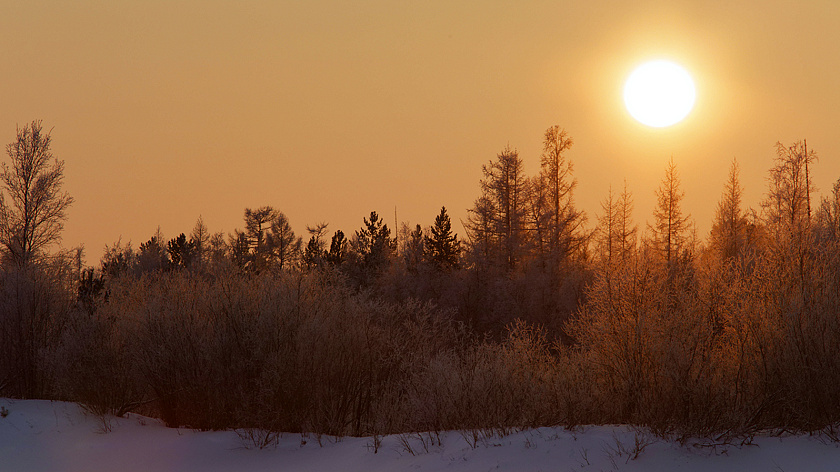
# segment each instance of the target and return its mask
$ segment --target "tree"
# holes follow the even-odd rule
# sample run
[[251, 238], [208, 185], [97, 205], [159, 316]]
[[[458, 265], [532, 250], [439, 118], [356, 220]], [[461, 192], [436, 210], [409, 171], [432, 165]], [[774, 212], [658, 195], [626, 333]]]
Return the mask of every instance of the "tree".
[[582, 213], [574, 207], [573, 194], [577, 182], [572, 176], [573, 166], [571, 162], [565, 158], [563, 153], [573, 145], [573, 141], [563, 129], [556, 125], [547, 129], [544, 135], [543, 148], [541, 159], [541, 179], [546, 188], [547, 199], [549, 204], [550, 218], [549, 238], [550, 248], [557, 262], [564, 260], [582, 245], [586, 239], [578, 234], [585, 219]]
[[270, 228], [271, 222], [278, 218], [279, 212], [270, 206], [264, 206], [254, 210], [246, 207], [244, 217], [246, 228], [245, 233], [249, 250], [247, 266], [251, 269], [256, 271], [260, 271], [266, 268], [270, 257], [271, 249], [267, 243], [267, 232]]
[[16, 140], [5, 148], [11, 160], [11, 168], [3, 162], [0, 176], [5, 192], [0, 192], [0, 242], [3, 258], [20, 267], [25, 267], [41, 257], [45, 248], [59, 241], [67, 210], [74, 200], [67, 192], [61, 192], [65, 162], [55, 158], [51, 152], [51, 137], [49, 132], [44, 132], [41, 121], [36, 120], [18, 130]]
[[741, 208], [742, 194], [743, 190], [739, 181], [739, 169], [737, 161], [733, 159], [728, 180], [724, 187], [724, 191], [718, 206], [710, 235], [710, 245], [719, 256], [721, 260], [728, 260], [736, 257], [746, 243], [748, 224], [747, 218]]
[[312, 226], [307, 226], [307, 232], [311, 235], [303, 254], [302, 259], [303, 263], [307, 268], [320, 267], [323, 263], [327, 254], [326, 245], [324, 238], [328, 224], [323, 222]]
[[786, 241], [801, 240], [811, 219], [810, 194], [815, 190], [809, 176], [809, 165], [818, 158], [814, 150], [808, 151], [804, 141], [799, 141], [788, 147], [779, 142], [776, 143], [776, 153], [775, 166], [770, 170], [769, 189], [767, 198], [763, 205], [766, 211], [768, 225], [773, 232], [776, 240], [782, 242]]
[[208, 255], [210, 248], [210, 242], [211, 236], [207, 227], [204, 223], [202, 218], [200, 215], [190, 235], [190, 240], [195, 243], [195, 261], [199, 264], [204, 264], [208, 259]]
[[170, 267], [170, 261], [164, 238], [159, 227], [153, 237], [148, 241], [140, 245], [138, 256], [138, 265], [141, 272], [148, 272], [163, 271]]
[[527, 214], [528, 180], [524, 174], [523, 163], [517, 152], [507, 146], [496, 158], [482, 167], [484, 177], [480, 182], [482, 194], [471, 209], [467, 229], [472, 245], [472, 252], [486, 263], [497, 266], [507, 272], [512, 272], [524, 258], [527, 238], [526, 218]]
[[457, 268], [460, 256], [460, 243], [457, 238], [457, 234], [453, 234], [451, 227], [451, 221], [445, 207], [442, 207], [439, 215], [435, 218], [435, 222], [431, 229], [431, 236], [425, 238], [425, 244], [427, 257], [434, 265], [439, 270], [448, 270]]
[[406, 269], [411, 273], [415, 273], [420, 265], [425, 261], [426, 255], [426, 251], [424, 241], [425, 236], [422, 228], [418, 223], [413, 230], [409, 230], [407, 224], [403, 223], [401, 230], [402, 236], [400, 246], [400, 250]]
[[656, 192], [657, 200], [657, 206], [654, 212], [654, 225], [647, 225], [653, 234], [653, 243], [668, 264], [675, 259], [685, 242], [687, 235], [689, 216], [683, 216], [680, 203], [684, 197], [684, 193], [680, 188], [680, 181], [672, 158], [669, 162], [664, 179], [660, 187]]
[[276, 263], [280, 270], [290, 267], [294, 262], [300, 253], [302, 242], [301, 238], [297, 237], [292, 229], [290, 224], [284, 214], [280, 212], [276, 212], [275, 218], [271, 221], [270, 228], [270, 232], [267, 239], [267, 251], [270, 262]]
[[167, 245], [167, 250], [170, 259], [170, 263], [173, 268], [179, 269], [190, 268], [197, 258], [198, 252], [196, 241], [193, 239], [187, 240], [186, 234], [182, 233], [179, 236], [170, 240]]
[[601, 205], [604, 212], [599, 219], [599, 225], [596, 231], [596, 246], [601, 259], [607, 266], [619, 263], [623, 264], [632, 254], [635, 249], [637, 228], [633, 223], [632, 216], [633, 207], [632, 194], [628, 191], [626, 181], [621, 195], [616, 197], [613, 193], [611, 187], [607, 198]]
[[325, 256], [328, 263], [333, 266], [340, 266], [345, 262], [346, 258], [348, 242], [342, 230], [337, 230], [332, 237], [329, 251]]
[[379, 276], [390, 261], [390, 258], [394, 251], [395, 247], [394, 241], [390, 236], [390, 230], [385, 223], [381, 220], [376, 212], [372, 211], [369, 219], [363, 217], [364, 227], [356, 232], [356, 238], [354, 242], [354, 249], [356, 253], [361, 259], [361, 263], [366, 280]]

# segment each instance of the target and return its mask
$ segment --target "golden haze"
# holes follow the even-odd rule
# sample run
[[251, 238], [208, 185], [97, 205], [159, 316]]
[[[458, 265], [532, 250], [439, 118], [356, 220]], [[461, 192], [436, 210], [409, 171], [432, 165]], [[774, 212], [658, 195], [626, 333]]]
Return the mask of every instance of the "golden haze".
[[[655, 2], [424, 2], [415, 6], [381, 0], [338, 5], [331, 2], [114, 1], [6, 2], [0, 6], [0, 105], [0, 141], [12, 142], [16, 127], [37, 118], [53, 129], [54, 154], [66, 161], [66, 188], [75, 199], [64, 234], [64, 247], [85, 243], [89, 264], [98, 260], [104, 246], [121, 238], [136, 245], [148, 239], [159, 225], [167, 238], [190, 230], [200, 214], [213, 232], [241, 228], [243, 208], [270, 204], [286, 213], [298, 233], [320, 220], [351, 234], [372, 209], [382, 213], [391, 225], [395, 205], [401, 221], [430, 225], [442, 204], [459, 223], [477, 195], [481, 166], [508, 144], [518, 149], [532, 175], [538, 171], [542, 132], [557, 123], [576, 140], [569, 153], [579, 182], [575, 200], [593, 222], [610, 185], [618, 189], [626, 178], [636, 200], [636, 220], [642, 226], [653, 210], [655, 190], [672, 155], [682, 176], [686, 208], [706, 235], [733, 156], [740, 161], [746, 204], [756, 207], [765, 189], [776, 141], [788, 143], [804, 138], [821, 156], [814, 182], [824, 194], [840, 175], [840, 86], [840, 5], [835, 1]], [[652, 58], [671, 58], [687, 68], [697, 84], [697, 104], [686, 120], [668, 129], [649, 129], [632, 120], [622, 106], [621, 91], [624, 80], [636, 64]]]

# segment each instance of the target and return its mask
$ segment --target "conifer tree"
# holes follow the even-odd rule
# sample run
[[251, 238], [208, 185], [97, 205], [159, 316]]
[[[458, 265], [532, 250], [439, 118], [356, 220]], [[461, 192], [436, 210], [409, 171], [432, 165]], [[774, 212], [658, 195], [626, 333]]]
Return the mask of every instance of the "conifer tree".
[[389, 262], [395, 248], [395, 244], [393, 240], [390, 236], [391, 232], [387, 225], [383, 222], [375, 211], [371, 211], [370, 219], [364, 217], [364, 227], [356, 232], [356, 237], [354, 247], [355, 252], [360, 256], [363, 270], [368, 277], [376, 277], [382, 272]]
[[527, 240], [526, 218], [527, 214], [528, 180], [524, 173], [523, 163], [517, 152], [508, 146], [492, 161], [482, 167], [484, 177], [480, 182], [482, 194], [470, 211], [470, 218], [467, 225], [468, 234], [473, 245], [472, 250], [485, 263], [489, 263], [507, 272], [512, 272], [524, 258]]
[[325, 257], [328, 263], [333, 266], [340, 266], [345, 262], [346, 258], [348, 242], [342, 230], [337, 230], [331, 239], [330, 248]]
[[710, 245], [717, 253], [722, 260], [727, 260], [736, 257], [746, 243], [748, 222], [741, 208], [742, 190], [739, 179], [739, 169], [737, 161], [733, 159], [728, 180], [724, 187], [724, 191], [721, 200], [718, 205], [710, 236]]
[[[424, 235], [422, 227], [418, 224], [415, 226], [414, 230], [408, 231], [408, 226], [403, 223], [403, 236], [400, 243], [403, 261], [408, 272], [416, 272], [421, 263], [425, 261], [427, 253], [424, 246]], [[408, 233], [406, 238], [405, 233]]]
[[573, 145], [573, 141], [566, 131], [555, 125], [546, 130], [543, 143], [543, 152], [541, 158], [541, 182], [546, 187], [547, 199], [549, 204], [550, 220], [549, 240], [552, 254], [557, 262], [568, 257], [584, 243], [585, 239], [578, 233], [584, 221], [583, 214], [574, 207], [573, 194], [578, 182], [572, 176], [573, 166], [563, 153]]
[[683, 216], [681, 205], [684, 194], [680, 187], [680, 182], [672, 157], [667, 167], [665, 177], [656, 192], [657, 200], [657, 206], [654, 212], [654, 225], [647, 225], [653, 234], [653, 244], [667, 263], [675, 260], [687, 239], [689, 215]]
[[436, 216], [434, 224], [431, 229], [431, 236], [425, 238], [425, 242], [427, 258], [440, 270], [450, 270], [458, 267], [460, 254], [460, 243], [457, 238], [457, 234], [453, 234], [451, 227], [451, 221], [445, 207], [442, 207], [439, 215]]
[[196, 243], [193, 239], [187, 240], [185, 233], [181, 233], [178, 237], [174, 238], [168, 242], [167, 249], [169, 256], [171, 266], [177, 269], [190, 268], [197, 255]]
[[307, 268], [311, 268], [322, 265], [325, 260], [327, 252], [324, 237], [328, 225], [325, 223], [319, 223], [313, 227], [307, 225], [307, 230], [310, 235], [310, 239], [303, 253], [302, 259], [304, 264]]

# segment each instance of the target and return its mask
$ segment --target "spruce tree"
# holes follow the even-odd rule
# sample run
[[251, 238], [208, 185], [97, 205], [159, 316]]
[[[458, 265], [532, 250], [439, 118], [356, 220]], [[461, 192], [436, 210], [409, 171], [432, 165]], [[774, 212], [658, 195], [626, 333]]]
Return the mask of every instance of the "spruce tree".
[[438, 270], [448, 270], [458, 267], [460, 252], [460, 243], [457, 238], [457, 234], [452, 234], [451, 221], [445, 207], [442, 207], [440, 213], [435, 219], [434, 225], [431, 229], [431, 236], [425, 238], [426, 252], [427, 257]]

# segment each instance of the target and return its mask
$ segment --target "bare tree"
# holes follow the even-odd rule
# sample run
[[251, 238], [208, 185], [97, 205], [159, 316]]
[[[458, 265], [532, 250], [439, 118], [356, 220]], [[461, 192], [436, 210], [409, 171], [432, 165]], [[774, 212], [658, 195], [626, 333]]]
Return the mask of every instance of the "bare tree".
[[742, 190], [739, 179], [739, 168], [737, 162], [734, 158], [730, 170], [729, 179], [725, 185], [722, 198], [718, 205], [710, 236], [710, 245], [719, 255], [722, 260], [730, 259], [738, 255], [746, 242], [748, 223], [746, 216], [741, 208]]
[[788, 147], [779, 142], [776, 143], [776, 164], [770, 171], [768, 196], [763, 205], [767, 213], [768, 226], [772, 228], [774, 235], [778, 241], [797, 240], [802, 238], [811, 219], [810, 202], [810, 194], [815, 190], [808, 171], [809, 164], [817, 159], [817, 155], [813, 150], [807, 151], [804, 142], [800, 141]]
[[657, 206], [654, 212], [655, 224], [648, 225], [653, 234], [653, 244], [669, 264], [679, 253], [686, 241], [689, 216], [683, 216], [680, 203], [684, 197], [684, 193], [680, 188], [680, 182], [673, 159], [671, 159], [666, 170], [666, 175], [660, 187], [656, 192], [657, 200]]
[[571, 161], [567, 160], [563, 153], [573, 145], [573, 140], [565, 131], [556, 125], [547, 129], [544, 136], [540, 176], [547, 188], [547, 194], [550, 211], [550, 224], [549, 239], [552, 252], [558, 260], [562, 260], [566, 258], [579, 248], [586, 238], [578, 233], [585, 219], [582, 213], [574, 207], [573, 193], [578, 181], [572, 177], [573, 166]]
[[272, 261], [276, 262], [278, 269], [290, 268], [297, 259], [301, 252], [302, 243], [302, 239], [296, 236], [286, 216], [282, 212], [277, 212], [275, 217], [270, 223], [270, 231], [267, 240]]
[[11, 168], [3, 162], [0, 177], [6, 192], [0, 192], [0, 248], [5, 259], [21, 267], [29, 266], [42, 255], [45, 248], [59, 241], [67, 210], [74, 200], [67, 192], [62, 192], [64, 162], [54, 158], [50, 150], [51, 138], [49, 132], [44, 132], [41, 121], [36, 120], [22, 128], [18, 128], [16, 140], [7, 146], [7, 153], [11, 159]]
[[[526, 245], [526, 226], [528, 187], [528, 180], [524, 174], [523, 162], [516, 151], [507, 146], [502, 152], [497, 155], [497, 159], [483, 166], [484, 178], [481, 182], [482, 193], [492, 203], [491, 228], [495, 241], [498, 245], [495, 249], [501, 266], [509, 272], [513, 271], [523, 258]], [[477, 207], [473, 212], [477, 214], [481, 211]]]

